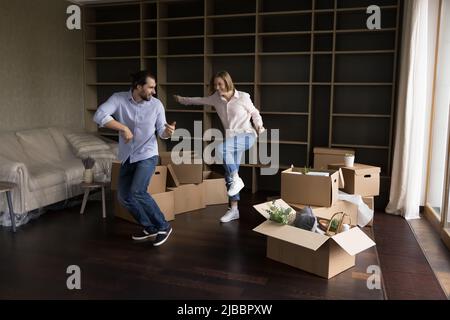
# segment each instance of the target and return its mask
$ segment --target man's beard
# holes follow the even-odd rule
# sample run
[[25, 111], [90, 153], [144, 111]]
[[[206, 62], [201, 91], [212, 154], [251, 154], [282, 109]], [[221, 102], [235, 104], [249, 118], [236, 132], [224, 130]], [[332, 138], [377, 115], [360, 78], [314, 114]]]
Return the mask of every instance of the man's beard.
[[150, 94], [150, 96], [144, 95], [140, 95], [143, 100], [148, 101], [150, 100], [151, 96]]

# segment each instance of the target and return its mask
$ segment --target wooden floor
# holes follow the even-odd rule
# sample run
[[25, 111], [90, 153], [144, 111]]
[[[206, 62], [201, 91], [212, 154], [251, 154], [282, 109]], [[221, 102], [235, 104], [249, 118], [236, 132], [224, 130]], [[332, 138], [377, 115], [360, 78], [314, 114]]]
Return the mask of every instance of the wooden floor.
[[428, 300], [445, 299], [447, 298], [417, 241], [407, 221], [400, 217], [386, 214], [377, 214], [374, 226], [375, 239], [379, 256], [382, 271], [385, 283], [386, 292], [389, 299], [413, 299]]
[[427, 259], [448, 299], [450, 299], [450, 251], [441, 239], [439, 234], [429, 221], [424, 216], [420, 219], [416, 219], [408, 221], [421, 248]]
[[[357, 256], [357, 266], [329, 280], [324, 279], [271, 260], [265, 257], [266, 238], [252, 231], [263, 219], [251, 207], [251, 203], [258, 203], [265, 199], [265, 193], [254, 196], [246, 195], [241, 203], [241, 220], [222, 225], [218, 221], [227, 206], [211, 206], [201, 211], [180, 215], [172, 223], [174, 231], [167, 243], [156, 249], [150, 242], [134, 243], [129, 236], [139, 227], [113, 217], [110, 209], [106, 221], [101, 218], [101, 206], [99, 202], [89, 201], [84, 216], [79, 216], [79, 206], [57, 211], [49, 211], [41, 217], [20, 228], [17, 234], [12, 234], [9, 228], [0, 228], [0, 299], [199, 299], [381, 299], [390, 298], [446, 298], [436, 288], [432, 273], [424, 257], [422, 261], [409, 231], [405, 227], [406, 221], [400, 218], [377, 215], [374, 231], [378, 249], [372, 248]], [[367, 288], [367, 266], [381, 264], [384, 279], [384, 284], [381, 290]], [[78, 265], [81, 269], [81, 290], [67, 290], [66, 285], [66, 268], [70, 265]], [[401, 263], [412, 264], [405, 255], [405, 248], [414, 259], [414, 268], [420, 269], [420, 278], [412, 273], [403, 274]]]

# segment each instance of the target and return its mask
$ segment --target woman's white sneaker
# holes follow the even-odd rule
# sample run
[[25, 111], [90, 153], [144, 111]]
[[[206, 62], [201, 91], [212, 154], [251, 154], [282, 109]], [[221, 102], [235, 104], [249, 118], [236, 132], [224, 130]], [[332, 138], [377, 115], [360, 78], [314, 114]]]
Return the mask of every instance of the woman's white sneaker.
[[239, 193], [241, 189], [245, 186], [242, 179], [238, 176], [235, 178], [234, 178], [232, 183], [228, 191], [228, 196], [232, 197], [233, 196]]
[[220, 221], [223, 223], [229, 222], [233, 220], [239, 219], [239, 210], [237, 209], [230, 208], [225, 214], [225, 215], [221, 217]]

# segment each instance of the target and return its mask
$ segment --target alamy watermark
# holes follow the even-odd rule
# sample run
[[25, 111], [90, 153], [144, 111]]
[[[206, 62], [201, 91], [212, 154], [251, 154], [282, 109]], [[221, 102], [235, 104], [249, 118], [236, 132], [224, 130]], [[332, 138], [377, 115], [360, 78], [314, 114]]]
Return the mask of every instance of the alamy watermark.
[[367, 8], [366, 13], [372, 15], [367, 18], [366, 25], [369, 30], [377, 30], [381, 29], [381, 10], [379, 6], [375, 5], [372, 5]]
[[[69, 15], [66, 21], [66, 25], [69, 30], [81, 30], [81, 8], [77, 5], [69, 5], [66, 10], [66, 13]], [[366, 13], [371, 15], [367, 18], [366, 25], [369, 30], [377, 30], [381, 29], [381, 8], [377, 5], [371, 5], [367, 7]]]
[[81, 290], [81, 268], [77, 265], [69, 265], [66, 270], [66, 274], [69, 274], [68, 279], [67, 277], [66, 283], [67, 289], [72, 290], [76, 289], [77, 290]]
[[66, 21], [66, 27], [70, 30], [80, 30], [81, 28], [81, 10], [79, 6], [75, 5], [71, 5], [67, 7], [66, 12], [69, 15]]
[[[81, 30], [81, 10], [79, 6], [73, 4], [67, 7], [66, 12], [69, 16], [67, 18], [66, 23], [67, 29], [72, 30]], [[367, 7], [366, 13], [371, 15], [367, 18], [366, 25], [369, 30], [381, 30], [381, 10], [379, 6], [375, 5], [371, 5]]]
[[381, 288], [381, 270], [379, 266], [377, 265], [370, 265], [369, 267], [368, 265], [366, 272], [369, 274], [371, 274], [366, 281], [367, 288], [370, 290], [374, 290], [375, 289], [380, 290]]

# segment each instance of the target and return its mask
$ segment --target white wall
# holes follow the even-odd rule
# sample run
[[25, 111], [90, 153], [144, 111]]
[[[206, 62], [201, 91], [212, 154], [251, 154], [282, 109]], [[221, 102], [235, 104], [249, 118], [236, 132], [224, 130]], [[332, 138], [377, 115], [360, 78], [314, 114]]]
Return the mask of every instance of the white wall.
[[69, 126], [76, 128], [84, 128], [83, 111], [83, 86], [82, 82], [83, 60], [82, 30], [69, 31], [66, 27], [66, 8], [70, 3], [63, 0], [0, 0], [0, 131], [16, 130], [53, 125]]

